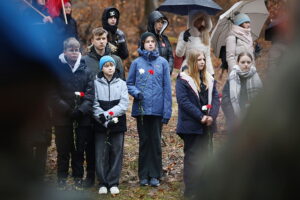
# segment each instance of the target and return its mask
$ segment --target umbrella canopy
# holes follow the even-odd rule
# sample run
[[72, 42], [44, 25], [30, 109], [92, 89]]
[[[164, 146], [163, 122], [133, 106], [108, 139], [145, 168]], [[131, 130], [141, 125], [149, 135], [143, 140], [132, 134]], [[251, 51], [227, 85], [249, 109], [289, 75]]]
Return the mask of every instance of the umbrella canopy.
[[168, 12], [175, 14], [182, 15], [187, 15], [193, 11], [197, 11], [201, 10], [206, 12], [206, 13], [210, 15], [214, 15], [223, 9], [218, 5], [218, 4], [211, 0], [166, 0], [165, 2], [160, 5], [156, 10]]
[[217, 24], [214, 29], [212, 33], [211, 40], [211, 46], [213, 49], [216, 56], [219, 57], [221, 47], [226, 45], [226, 39], [230, 31], [233, 24], [234, 13], [238, 11], [238, 12], [247, 14], [250, 18], [251, 22], [251, 31], [253, 40], [256, 40], [259, 36], [262, 28], [265, 22], [269, 15], [267, 8], [266, 8], [264, 0], [250, 0], [246, 1], [240, 1], [235, 4], [228, 10], [220, 16]]

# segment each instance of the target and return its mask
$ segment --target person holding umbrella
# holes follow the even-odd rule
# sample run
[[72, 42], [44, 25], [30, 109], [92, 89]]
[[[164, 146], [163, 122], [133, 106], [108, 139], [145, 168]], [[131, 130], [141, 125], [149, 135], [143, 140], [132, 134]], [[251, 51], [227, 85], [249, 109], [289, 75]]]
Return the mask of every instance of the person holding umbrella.
[[189, 17], [189, 21], [188, 25], [189, 29], [180, 33], [178, 40], [178, 42], [176, 48], [176, 56], [181, 57], [185, 56], [185, 59], [182, 64], [181, 68], [187, 64], [187, 59], [189, 55], [192, 50], [196, 50], [204, 52], [206, 60], [207, 70], [211, 75], [214, 75], [214, 71], [211, 59], [210, 52], [210, 37], [209, 33], [212, 27], [212, 23], [210, 17], [206, 13], [202, 12], [198, 12], [195, 14], [190, 14]]
[[252, 58], [254, 58], [254, 54], [253, 39], [251, 35], [251, 31], [250, 24], [251, 21], [249, 16], [243, 13], [240, 13], [235, 16], [233, 20], [233, 24], [231, 29], [226, 40], [226, 60], [228, 64], [229, 73], [234, 67], [234, 66], [238, 65], [237, 58], [240, 53], [244, 52], [248, 52], [251, 54]]

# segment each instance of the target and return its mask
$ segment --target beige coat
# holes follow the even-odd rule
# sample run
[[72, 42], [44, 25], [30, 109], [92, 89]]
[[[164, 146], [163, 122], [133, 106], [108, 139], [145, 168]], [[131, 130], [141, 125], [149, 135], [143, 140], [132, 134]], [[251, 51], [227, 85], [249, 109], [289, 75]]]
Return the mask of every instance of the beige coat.
[[[201, 37], [201, 34], [196, 27], [193, 26], [194, 22], [204, 13], [197, 13], [199, 14], [189, 16], [189, 21], [188, 28], [190, 29], [189, 31], [191, 35], [188, 42], [184, 42], [183, 37], [184, 31], [180, 33], [178, 40], [178, 42], [176, 48], [176, 56], [181, 57], [185, 56], [185, 60], [183, 62], [181, 67], [182, 67], [187, 64], [187, 59], [189, 55], [189, 53], [193, 50], [198, 50], [204, 52], [206, 58], [206, 62], [207, 70], [211, 75], [214, 75], [214, 71], [211, 59], [210, 52], [210, 44], [208, 45], [203, 44]], [[207, 17], [207, 21], [209, 22], [206, 30], [204, 31], [210, 31], [212, 27], [212, 22], [208, 15]]]
[[[240, 53], [245, 52], [249, 52], [252, 56], [254, 60], [254, 51], [253, 42], [250, 30], [249, 33], [251, 35], [245, 35], [246, 31], [244, 32], [241, 27], [237, 27], [235, 28], [241, 31], [236, 31], [232, 30], [229, 34], [226, 40], [226, 58], [228, 65], [229, 73], [236, 64], [237, 66], [237, 58]], [[234, 24], [233, 27], [235, 26]]]

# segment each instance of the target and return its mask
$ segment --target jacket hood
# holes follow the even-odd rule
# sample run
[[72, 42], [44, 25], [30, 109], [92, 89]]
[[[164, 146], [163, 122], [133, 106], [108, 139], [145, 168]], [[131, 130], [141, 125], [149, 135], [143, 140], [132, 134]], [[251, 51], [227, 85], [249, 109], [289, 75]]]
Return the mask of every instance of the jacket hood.
[[[82, 56], [80, 52], [79, 55], [75, 64], [73, 68], [70, 67], [73, 73], [78, 69], [81, 63], [81, 58]], [[65, 57], [64, 53], [63, 53], [59, 55], [59, 59], [62, 63], [67, 64], [69, 65]]]
[[[97, 79], [98, 81], [103, 83], [108, 84], [108, 82], [104, 75], [102, 71], [97, 74]], [[120, 79], [119, 71], [116, 67], [116, 69], [115, 73], [114, 73], [112, 78], [110, 82], [111, 83], [117, 82], [118, 80], [119, 79]]]
[[191, 14], [188, 17], [188, 28], [199, 30], [194, 26], [194, 22], [198, 19], [203, 17], [206, 21], [206, 26], [205, 31], [206, 31], [210, 32], [212, 28], [212, 23], [211, 19], [209, 15], [203, 12], [199, 12]]
[[[115, 33], [116, 33], [118, 26], [120, 14], [119, 10], [113, 7], [107, 7], [109, 8], [105, 8], [102, 15], [102, 25], [104, 29], [110, 32]], [[115, 15], [117, 19], [116, 25], [112, 26], [108, 24], [108, 18], [110, 17], [110, 13], [112, 12], [115, 12]]]
[[168, 26], [169, 24], [168, 20], [163, 14], [158, 11], [154, 11], [151, 13], [150, 14], [148, 18], [148, 23], [147, 30], [150, 32], [155, 33], [153, 34], [158, 35], [155, 30], [154, 25], [155, 27], [155, 23], [157, 20], [162, 18], [164, 22], [163, 27], [159, 34], [160, 35], [162, 35], [165, 30]]

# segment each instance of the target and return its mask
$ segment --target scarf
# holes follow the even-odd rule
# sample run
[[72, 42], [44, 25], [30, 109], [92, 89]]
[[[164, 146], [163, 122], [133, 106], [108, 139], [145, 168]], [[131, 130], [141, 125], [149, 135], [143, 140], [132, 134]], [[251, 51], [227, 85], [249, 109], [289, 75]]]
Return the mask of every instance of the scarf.
[[251, 29], [246, 29], [242, 27], [236, 25], [232, 25], [232, 34], [236, 36], [238, 38], [244, 41], [248, 44], [252, 46], [253, 46], [253, 40], [251, 34]]
[[148, 51], [144, 49], [139, 48], [138, 51], [139, 55], [145, 59], [147, 61], [152, 61], [159, 57], [159, 53], [157, 49], [156, 49], [152, 51]]
[[246, 79], [246, 85], [248, 97], [249, 100], [251, 100], [257, 95], [258, 91], [262, 88], [262, 84], [261, 80], [258, 75], [258, 74], [254, 65], [252, 65], [249, 71], [245, 72], [241, 71], [240, 67], [236, 65], [237, 66], [234, 66], [229, 76], [230, 96], [231, 103], [235, 114], [238, 116], [240, 115], [240, 109], [239, 102], [241, 86], [241, 80], [239, 79], [243, 78]]

